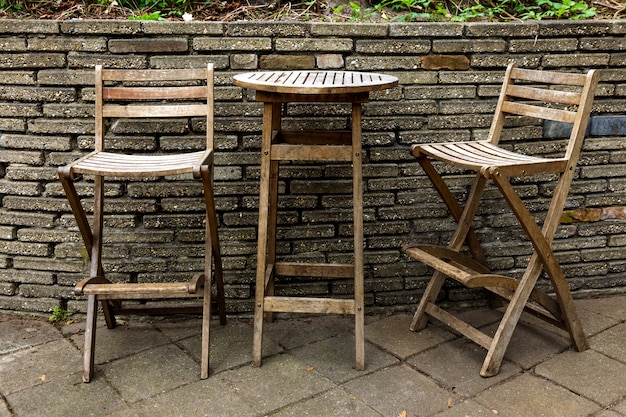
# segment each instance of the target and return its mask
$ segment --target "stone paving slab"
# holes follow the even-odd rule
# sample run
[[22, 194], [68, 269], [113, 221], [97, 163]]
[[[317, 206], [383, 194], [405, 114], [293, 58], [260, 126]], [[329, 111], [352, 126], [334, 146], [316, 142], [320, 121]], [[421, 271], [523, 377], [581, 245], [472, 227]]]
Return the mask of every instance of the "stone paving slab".
[[258, 368], [250, 366], [246, 366], [216, 375], [239, 393], [254, 410], [263, 415], [335, 387], [334, 383], [329, 379], [288, 353], [263, 360], [262, 366]]
[[452, 393], [441, 387], [430, 379], [406, 365], [398, 365], [379, 371], [348, 382], [342, 386], [351, 394], [360, 399], [383, 416], [397, 416], [406, 411], [407, 416], [430, 415], [441, 411], [447, 408], [449, 403], [455, 401], [456, 397]]
[[486, 352], [483, 348], [466, 339], [458, 339], [441, 345], [428, 351], [409, 358], [407, 362], [448, 388], [466, 397], [470, 397], [520, 372], [520, 367], [508, 361], [503, 361], [499, 373], [495, 376], [488, 378], [484, 378], [479, 375]]
[[49, 382], [36, 385], [8, 395], [7, 399], [15, 416], [75, 417], [99, 416], [123, 407], [125, 402], [120, 395], [103, 379], [95, 380], [88, 384], [82, 383], [82, 372], [66, 375]]
[[389, 354], [379, 349], [374, 348], [370, 343], [365, 344], [366, 369], [358, 372], [355, 368], [355, 340], [353, 334], [345, 334], [307, 345], [290, 351], [293, 355], [331, 380], [336, 383], [341, 383], [364, 375], [370, 373], [398, 362], [396, 358]]
[[498, 415], [510, 417], [586, 417], [600, 410], [601, 407], [589, 400], [576, 395], [568, 390], [543, 379], [529, 374], [522, 374], [505, 383], [492, 387], [477, 395], [475, 400]]
[[377, 321], [366, 326], [365, 333], [367, 340], [403, 360], [407, 358], [437, 345], [445, 341], [453, 339], [454, 335], [438, 326], [429, 326], [419, 332], [412, 332], [408, 329], [412, 320], [412, 315], [400, 313], [396, 315], [390, 316]]
[[535, 372], [539, 375], [549, 379], [585, 397], [607, 406], [623, 398], [626, 394], [626, 364], [619, 362], [592, 350], [582, 352], [568, 351], [536, 367]]
[[[419, 332], [409, 332], [410, 314], [372, 316], [366, 319], [366, 372], [354, 371], [353, 317], [331, 316], [279, 319], [265, 326], [263, 367], [251, 367], [252, 326], [249, 320], [230, 319], [225, 327], [212, 322], [210, 379], [199, 380], [200, 321], [197, 317], [168, 319], [122, 318], [120, 327], [111, 331], [100, 324], [97, 344], [99, 356], [96, 375], [90, 384], [81, 383], [83, 321], [65, 326], [60, 330], [43, 319], [0, 314], [0, 345], [6, 348], [0, 355], [0, 417], [66, 417], [98, 415], [110, 417], [208, 416], [231, 417], [297, 416], [432, 417], [475, 417], [499, 415], [514, 417], [557, 417], [561, 416], [626, 417], [626, 319], [620, 319], [626, 296], [595, 300], [576, 300], [586, 333], [590, 335], [591, 350], [576, 353], [570, 346], [567, 333], [525, 316], [515, 333], [499, 375], [486, 379], [478, 376], [486, 351], [435, 321]], [[475, 308], [461, 313], [466, 320], [493, 332], [502, 312]]]
[[180, 386], [199, 380], [200, 374], [200, 365], [175, 345], [164, 345], [135, 354], [100, 366], [110, 384], [129, 402], [134, 402], [152, 397], [164, 391], [174, 389]]
[[46, 383], [54, 383], [58, 380], [82, 370], [82, 356], [68, 340], [60, 339], [48, 343], [39, 345], [4, 356], [0, 356], [0, 392], [6, 396], [15, 392]]

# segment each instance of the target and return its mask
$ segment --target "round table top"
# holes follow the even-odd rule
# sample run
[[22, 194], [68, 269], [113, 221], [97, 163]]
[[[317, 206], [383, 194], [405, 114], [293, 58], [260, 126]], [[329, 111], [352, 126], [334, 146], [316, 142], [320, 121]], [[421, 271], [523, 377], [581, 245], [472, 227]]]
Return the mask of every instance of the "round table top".
[[343, 71], [300, 70], [296, 71], [286, 71], [254, 72], [234, 75], [234, 84], [241, 87], [268, 92], [294, 94], [327, 94], [360, 93], [387, 89], [398, 85], [398, 78], [390, 75], [363, 72]]

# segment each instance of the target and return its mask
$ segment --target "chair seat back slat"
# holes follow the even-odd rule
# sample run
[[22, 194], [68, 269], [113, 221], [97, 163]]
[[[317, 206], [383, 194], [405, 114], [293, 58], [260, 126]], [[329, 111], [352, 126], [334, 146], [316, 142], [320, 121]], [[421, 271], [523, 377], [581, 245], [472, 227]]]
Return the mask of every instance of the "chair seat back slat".
[[581, 97], [580, 93], [566, 91], [550, 90], [520, 85], [510, 84], [507, 88], [506, 92], [507, 96], [512, 97], [523, 98], [536, 101], [572, 105], [577, 105], [580, 103]]
[[130, 106], [120, 105], [113, 105], [109, 104], [103, 106], [103, 116], [114, 118], [171, 118], [182, 117], [207, 116], [207, 104], [187, 104], [165, 105], [158, 104], [150, 105], [134, 105]]
[[197, 99], [202, 99], [207, 97], [207, 90], [206, 86], [178, 86], [174, 87], [103, 87], [103, 98], [105, 101], [116, 100], [174, 100]]
[[505, 113], [526, 116], [568, 123], [573, 123], [576, 119], [577, 113], [571, 111], [555, 109], [515, 102], [506, 101], [502, 103], [502, 111]]

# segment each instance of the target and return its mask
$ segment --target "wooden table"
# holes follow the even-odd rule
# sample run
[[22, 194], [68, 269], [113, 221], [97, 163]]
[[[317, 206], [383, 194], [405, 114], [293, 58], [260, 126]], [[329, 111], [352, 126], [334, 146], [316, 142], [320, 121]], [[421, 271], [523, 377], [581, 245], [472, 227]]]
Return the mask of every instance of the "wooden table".
[[[350, 314], [355, 315], [356, 369], [361, 370], [365, 369], [364, 348], [364, 294], [362, 178], [361, 121], [361, 104], [369, 101], [369, 92], [391, 88], [399, 84], [396, 77], [379, 74], [339, 71], [284, 71], [245, 73], [234, 77], [235, 86], [256, 90], [256, 100], [264, 103], [262, 137], [258, 238], [253, 351], [253, 365], [261, 366], [262, 351], [263, 319], [271, 320], [271, 312]], [[279, 161], [308, 161], [331, 162], [341, 161], [352, 164], [353, 190], [354, 258], [353, 264], [297, 263], [276, 261], [276, 242]], [[281, 104], [290, 102], [339, 103], [352, 103], [351, 130], [341, 131], [289, 131], [281, 129]], [[274, 295], [274, 282], [276, 276], [295, 277], [354, 278], [354, 299], [344, 299], [278, 296]]]

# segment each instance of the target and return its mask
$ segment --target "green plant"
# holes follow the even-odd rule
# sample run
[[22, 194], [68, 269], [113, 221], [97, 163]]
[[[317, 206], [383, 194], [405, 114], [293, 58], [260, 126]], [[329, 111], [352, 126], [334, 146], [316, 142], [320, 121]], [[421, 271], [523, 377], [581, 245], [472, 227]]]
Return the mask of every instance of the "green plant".
[[53, 309], [52, 315], [50, 316], [48, 320], [53, 323], [64, 321], [71, 317], [73, 313], [67, 311], [61, 307], [56, 305]]
[[157, 12], [149, 13], [144, 13], [139, 16], [130, 16], [129, 15], [128, 20], [133, 20], [152, 21], [162, 21], [166, 20], [161, 16], [161, 12], [159, 11], [155, 11]]

